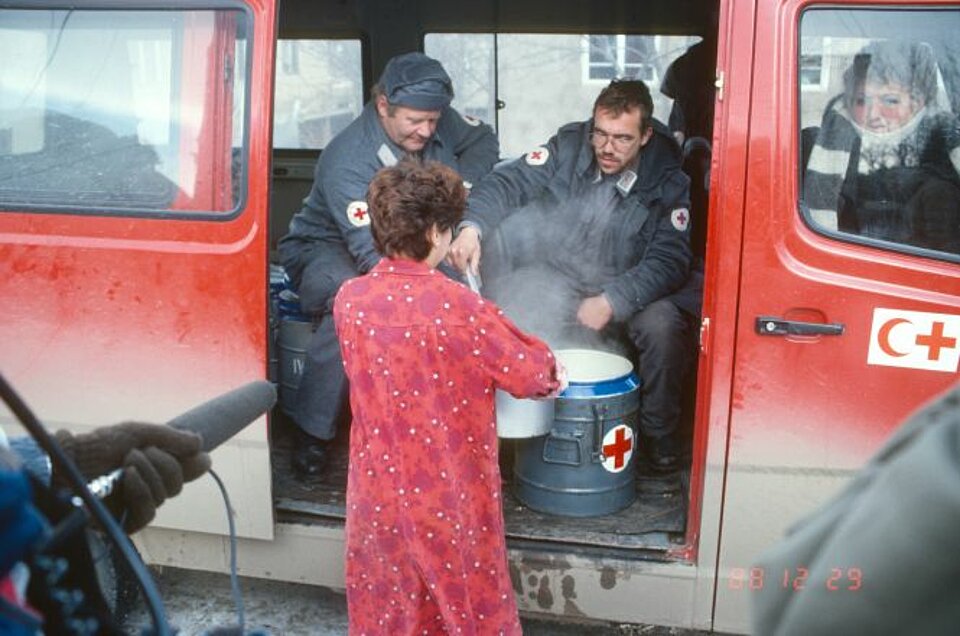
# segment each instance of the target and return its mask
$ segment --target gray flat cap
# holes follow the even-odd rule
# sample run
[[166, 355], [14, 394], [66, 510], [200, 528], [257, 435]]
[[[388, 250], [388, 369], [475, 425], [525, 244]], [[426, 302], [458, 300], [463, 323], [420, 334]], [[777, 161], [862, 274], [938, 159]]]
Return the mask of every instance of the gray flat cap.
[[379, 83], [387, 100], [391, 104], [421, 110], [433, 111], [442, 109], [450, 104], [454, 94], [451, 79], [438, 61], [418, 52], [414, 52], [393, 57], [386, 65]]

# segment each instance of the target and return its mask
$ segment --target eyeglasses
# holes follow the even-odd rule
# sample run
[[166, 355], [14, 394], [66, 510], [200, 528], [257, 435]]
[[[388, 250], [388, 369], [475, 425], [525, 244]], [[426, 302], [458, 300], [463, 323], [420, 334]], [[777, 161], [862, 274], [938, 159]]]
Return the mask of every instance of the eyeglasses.
[[629, 149], [632, 144], [637, 140], [636, 136], [621, 134], [610, 134], [599, 129], [593, 129], [590, 134], [590, 138], [593, 145], [598, 148], [603, 148], [608, 142], [612, 143], [613, 148], [619, 151], [623, 151]]

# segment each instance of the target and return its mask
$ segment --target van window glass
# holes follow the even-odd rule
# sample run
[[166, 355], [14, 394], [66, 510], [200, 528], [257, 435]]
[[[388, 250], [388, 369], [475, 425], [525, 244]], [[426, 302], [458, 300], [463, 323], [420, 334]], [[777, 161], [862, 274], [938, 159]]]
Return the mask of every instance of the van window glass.
[[562, 124], [590, 118], [594, 99], [611, 78], [638, 78], [648, 83], [654, 102], [654, 116], [666, 123], [673, 101], [660, 92], [660, 83], [669, 65], [701, 38], [694, 36], [599, 34], [480, 34], [433, 33], [426, 36], [424, 49], [427, 54], [441, 61], [453, 80], [455, 91], [453, 106], [463, 113], [478, 117], [494, 126], [500, 139], [502, 156], [517, 156], [549, 139]]
[[804, 12], [800, 25], [799, 77], [801, 212], [811, 228], [839, 239], [890, 250], [960, 261], [960, 41], [960, 10], [817, 9]]
[[5, 9], [0, 14], [0, 180], [0, 209], [49, 208], [64, 212], [138, 213], [144, 211], [171, 211], [187, 213], [223, 213], [238, 209], [243, 170], [241, 159], [245, 132], [247, 14], [234, 10], [87, 10]]
[[363, 87], [361, 57], [361, 44], [359, 40], [324, 40], [287, 39], [278, 41], [276, 63], [273, 148], [294, 149], [321, 149], [361, 113], [363, 105]]
[[643, 80], [651, 86], [656, 88], [659, 75], [657, 67], [651, 60], [657, 57], [656, 44], [656, 36], [626, 35], [588, 35], [588, 53], [589, 57], [587, 71], [589, 79], [600, 80], [608, 80], [620, 77], [629, 77]]

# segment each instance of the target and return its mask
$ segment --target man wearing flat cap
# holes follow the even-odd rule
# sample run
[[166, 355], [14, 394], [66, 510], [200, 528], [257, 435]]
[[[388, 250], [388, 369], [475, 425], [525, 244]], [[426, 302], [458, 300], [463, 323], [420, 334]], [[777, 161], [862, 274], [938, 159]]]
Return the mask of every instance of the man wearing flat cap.
[[331, 141], [318, 159], [312, 188], [300, 212], [293, 217], [288, 233], [279, 243], [280, 260], [299, 295], [302, 310], [314, 317], [317, 327], [309, 345], [292, 415], [302, 435], [293, 448], [293, 472], [303, 480], [321, 474], [326, 460], [326, 443], [334, 438], [338, 422], [346, 417], [348, 392], [331, 312], [332, 300], [343, 281], [368, 272], [382, 257], [375, 249], [369, 227], [370, 219], [365, 199], [368, 186], [376, 172], [408, 155], [440, 162], [457, 170], [468, 187], [489, 172], [499, 157], [499, 144], [491, 128], [478, 120], [461, 115], [449, 106], [453, 96], [452, 82], [440, 62], [417, 52], [396, 56], [388, 62], [361, 115]]

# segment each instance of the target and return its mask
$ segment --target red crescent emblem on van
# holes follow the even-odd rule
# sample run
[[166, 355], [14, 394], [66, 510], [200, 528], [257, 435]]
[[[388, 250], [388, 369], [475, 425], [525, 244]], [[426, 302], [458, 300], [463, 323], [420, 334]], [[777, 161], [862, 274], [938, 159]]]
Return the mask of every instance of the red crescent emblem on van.
[[890, 334], [894, 327], [904, 323], [911, 324], [908, 320], [901, 318], [895, 318], [888, 321], [882, 325], [878, 333], [878, 344], [885, 354], [895, 357], [901, 357], [906, 355], [906, 353], [897, 351], [890, 343]]
[[876, 308], [874, 314], [867, 363], [871, 364], [956, 373], [960, 364], [960, 315]]

